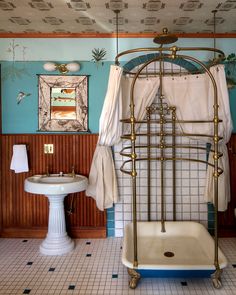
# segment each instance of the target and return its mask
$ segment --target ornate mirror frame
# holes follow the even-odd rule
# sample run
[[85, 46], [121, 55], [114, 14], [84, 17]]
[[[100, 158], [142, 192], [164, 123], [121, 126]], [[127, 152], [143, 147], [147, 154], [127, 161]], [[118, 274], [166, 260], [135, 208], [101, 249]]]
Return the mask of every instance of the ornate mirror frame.
[[38, 87], [39, 91], [39, 111], [38, 115], [39, 131], [48, 131], [71, 132], [84, 132], [89, 131], [88, 128], [88, 76], [48, 75], [39, 75]]

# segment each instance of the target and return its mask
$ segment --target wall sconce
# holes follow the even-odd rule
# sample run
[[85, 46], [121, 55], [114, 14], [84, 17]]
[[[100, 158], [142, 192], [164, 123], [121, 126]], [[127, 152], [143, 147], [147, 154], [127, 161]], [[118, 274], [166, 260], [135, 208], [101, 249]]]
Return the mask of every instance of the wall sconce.
[[79, 71], [80, 67], [80, 65], [78, 63], [74, 62], [66, 64], [59, 64], [52, 62], [48, 62], [44, 64], [43, 67], [46, 71], [54, 71], [58, 70], [60, 73], [65, 74], [69, 72], [74, 72]]

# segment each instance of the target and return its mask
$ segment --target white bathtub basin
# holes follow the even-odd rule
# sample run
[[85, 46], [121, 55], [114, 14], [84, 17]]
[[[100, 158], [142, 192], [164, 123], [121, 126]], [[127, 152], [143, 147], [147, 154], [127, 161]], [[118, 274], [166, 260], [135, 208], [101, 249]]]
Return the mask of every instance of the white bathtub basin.
[[[138, 254], [138, 265], [137, 269], [144, 270], [210, 270], [215, 271], [214, 258], [214, 241], [204, 226], [200, 223], [189, 221], [182, 221], [178, 222], [166, 221], [165, 224], [166, 232], [161, 232], [161, 222], [138, 222], [137, 225], [138, 246], [137, 244]], [[133, 224], [131, 223], [126, 226], [125, 231], [123, 247], [122, 261], [125, 266], [129, 268], [133, 268], [133, 258], [134, 254], [133, 249]], [[227, 259], [219, 248], [219, 265], [221, 269], [225, 268], [227, 265]], [[170, 256], [165, 254], [167, 253], [173, 254]]]
[[75, 177], [69, 176], [71, 175], [65, 174], [64, 176], [60, 176], [57, 174], [51, 174], [50, 176], [40, 175], [36, 175], [29, 177], [25, 180], [25, 191], [36, 194], [52, 195], [67, 194], [79, 192], [85, 190], [87, 186], [87, 179], [85, 176], [79, 175], [75, 175]]

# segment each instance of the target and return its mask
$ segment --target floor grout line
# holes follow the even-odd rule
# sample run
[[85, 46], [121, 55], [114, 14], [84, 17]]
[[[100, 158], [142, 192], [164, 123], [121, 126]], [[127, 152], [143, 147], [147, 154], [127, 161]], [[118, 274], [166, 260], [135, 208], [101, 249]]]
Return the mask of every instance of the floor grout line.
[[[45, 256], [39, 253], [40, 239], [29, 239], [25, 243], [18, 239], [0, 239], [0, 294], [5, 295], [10, 294], [14, 295], [23, 294], [82, 294], [93, 295], [106, 294], [127, 295], [132, 294], [139, 295], [176, 295], [180, 294], [197, 295], [236, 295], [236, 238], [221, 238], [219, 242], [220, 246], [228, 260], [228, 266], [224, 271], [222, 277], [223, 288], [219, 290], [214, 289], [210, 278], [142, 278], [135, 290], [131, 290], [128, 285], [129, 276], [126, 269], [122, 264], [121, 260], [122, 250], [122, 238], [108, 238], [106, 239], [89, 239], [90, 245], [87, 239], [80, 239], [76, 240], [76, 246], [74, 250], [66, 255], [62, 256]], [[86, 255], [91, 253], [91, 257]]]

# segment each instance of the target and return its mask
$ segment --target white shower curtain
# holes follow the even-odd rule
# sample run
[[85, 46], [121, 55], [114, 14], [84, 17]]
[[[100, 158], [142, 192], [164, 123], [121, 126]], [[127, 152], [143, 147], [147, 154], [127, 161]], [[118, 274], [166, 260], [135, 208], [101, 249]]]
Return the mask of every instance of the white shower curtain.
[[[87, 196], [92, 196], [96, 201], [97, 207], [101, 210], [112, 207], [118, 200], [118, 194], [116, 177], [111, 147], [120, 141], [120, 137], [122, 133], [122, 126], [120, 119], [129, 117], [130, 89], [132, 82], [132, 78], [122, 76], [122, 68], [117, 66], [111, 66], [108, 87], [100, 120], [99, 131], [99, 138], [93, 159], [89, 177], [89, 183], [86, 192]], [[179, 119], [190, 120], [213, 120], [213, 91], [211, 82], [207, 74], [201, 74], [199, 75], [190, 75], [178, 77], [164, 77], [163, 84], [163, 92], [169, 104], [176, 106], [177, 116]], [[220, 117], [224, 122], [220, 124], [219, 135], [224, 137], [224, 140], [220, 147], [224, 155], [218, 163], [224, 168], [224, 174], [219, 177], [219, 210], [222, 211], [226, 210], [228, 201], [230, 200], [229, 187], [229, 170], [227, 150], [225, 145], [229, 140], [232, 129], [232, 123], [229, 105], [229, 100], [224, 70], [223, 66], [219, 65], [210, 69], [217, 83], [218, 97], [220, 107], [219, 112]], [[151, 104], [154, 99], [159, 87], [160, 82], [158, 77], [138, 78], [135, 85], [134, 95], [135, 111], [135, 118], [139, 119], [143, 119], [147, 106]], [[213, 124], [197, 124], [181, 124], [182, 130], [187, 133], [205, 134], [213, 134]], [[213, 197], [213, 192], [212, 169], [208, 164], [205, 198], [206, 201], [214, 202]], [[211, 142], [208, 138], [207, 142]]]
[[122, 131], [121, 123], [119, 121], [122, 116], [122, 101], [121, 86], [122, 68], [114, 66], [111, 66], [107, 91], [99, 123], [99, 136], [98, 141], [93, 158], [90, 171], [88, 186], [86, 190], [86, 195], [95, 198], [98, 209], [103, 210], [106, 208], [112, 207], [118, 200], [118, 194], [117, 183], [111, 147], [113, 145], [119, 141]]
[[[202, 74], [198, 75], [190, 75], [182, 77], [164, 77], [163, 86], [163, 91], [166, 99], [170, 105], [176, 106], [177, 118], [181, 120], [213, 120], [214, 116], [214, 111], [213, 107], [214, 101], [214, 96], [213, 87], [210, 79], [207, 74]], [[223, 120], [223, 122], [219, 124], [219, 136], [223, 137], [223, 140], [219, 144], [219, 151], [223, 153], [223, 157], [219, 158], [219, 166], [225, 171], [219, 178], [219, 190], [218, 207], [219, 211], [225, 211], [230, 200], [230, 184], [228, 154], [226, 143], [229, 141], [232, 130], [232, 124], [227, 86], [225, 76], [224, 65], [218, 65], [211, 68], [210, 70], [216, 82], [217, 87], [219, 110], [219, 118]], [[214, 132], [212, 123], [200, 123], [184, 124], [185, 123], [179, 125], [183, 132], [188, 133], [213, 135]], [[213, 168], [208, 164], [204, 197], [206, 202], [210, 202], [214, 203], [214, 193]], [[201, 140], [206, 142], [213, 143], [212, 139], [203, 137]], [[209, 163], [213, 164], [213, 154], [211, 152], [209, 158]]]
[[[86, 191], [86, 195], [95, 198], [98, 209], [103, 210], [112, 207], [118, 200], [118, 194], [117, 183], [114, 164], [111, 148], [112, 146], [120, 141], [120, 137], [122, 133], [122, 123], [120, 123], [121, 118], [129, 118], [130, 90], [132, 79], [122, 76], [122, 68], [117, 66], [112, 65], [110, 69], [110, 73], [107, 91], [99, 123], [99, 137], [96, 149], [93, 158], [89, 178], [88, 186]], [[135, 108], [135, 117], [140, 119], [144, 118], [146, 107], [151, 104], [156, 94], [159, 87], [159, 81], [155, 78], [151, 78], [149, 79], [139, 79], [136, 81], [134, 94]]]
[[[219, 150], [224, 155], [219, 160], [219, 166], [225, 171], [220, 176], [218, 180], [218, 205], [219, 211], [223, 211], [227, 210], [228, 204], [230, 200], [230, 170], [229, 163], [227, 146], [226, 145], [230, 139], [233, 128], [232, 120], [230, 110], [228, 91], [226, 81], [225, 73], [223, 65], [212, 68], [212, 73], [216, 82], [218, 91], [219, 103], [219, 116], [224, 122], [220, 123], [219, 135], [224, 137], [222, 141], [221, 141], [219, 146]], [[214, 188], [213, 167], [208, 166], [206, 178], [205, 195], [205, 200], [210, 202], [215, 203], [214, 196]], [[210, 153], [209, 158], [209, 163], [214, 164], [213, 155], [214, 154]]]

